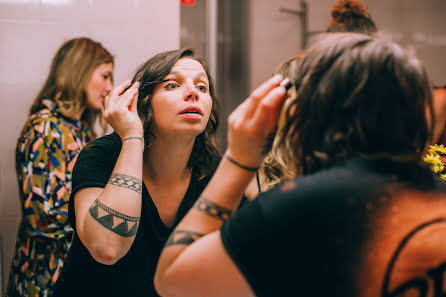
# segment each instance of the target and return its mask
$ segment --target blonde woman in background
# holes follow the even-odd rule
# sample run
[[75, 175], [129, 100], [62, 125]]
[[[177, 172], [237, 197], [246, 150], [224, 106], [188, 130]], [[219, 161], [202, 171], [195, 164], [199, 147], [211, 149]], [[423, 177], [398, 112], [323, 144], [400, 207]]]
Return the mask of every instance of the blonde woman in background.
[[78, 154], [83, 147], [96, 136], [93, 126], [101, 111], [104, 99], [112, 89], [112, 83], [114, 60], [112, 55], [99, 43], [87, 38], [77, 38], [65, 42], [59, 49], [53, 59], [48, 77], [30, 109], [30, 114], [20, 134], [16, 149], [16, 166], [22, 210], [22, 219], [18, 232], [15, 254], [12, 263], [6, 295], [11, 297], [16, 296], [51, 296], [54, 283], [57, 279], [64, 260], [71, 243], [73, 231], [68, 222], [68, 200], [71, 190], [72, 170]]

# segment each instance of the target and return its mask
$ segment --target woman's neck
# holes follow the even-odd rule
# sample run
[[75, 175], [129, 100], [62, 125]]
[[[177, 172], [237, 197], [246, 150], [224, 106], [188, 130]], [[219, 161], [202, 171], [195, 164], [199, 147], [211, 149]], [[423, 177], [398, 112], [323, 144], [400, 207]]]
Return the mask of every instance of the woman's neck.
[[190, 170], [187, 166], [192, 150], [195, 141], [195, 137], [185, 137], [171, 136], [163, 137], [157, 136], [156, 138], [149, 148], [144, 152], [143, 177], [155, 183], [173, 183], [179, 180], [182, 180], [190, 174]]

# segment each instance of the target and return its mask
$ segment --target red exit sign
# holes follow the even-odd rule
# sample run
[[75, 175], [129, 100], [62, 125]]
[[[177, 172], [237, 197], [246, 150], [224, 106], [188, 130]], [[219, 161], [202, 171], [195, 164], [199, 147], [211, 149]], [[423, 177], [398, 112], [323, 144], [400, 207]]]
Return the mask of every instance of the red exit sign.
[[195, 4], [195, 0], [181, 0], [181, 4], [185, 6], [194, 6]]

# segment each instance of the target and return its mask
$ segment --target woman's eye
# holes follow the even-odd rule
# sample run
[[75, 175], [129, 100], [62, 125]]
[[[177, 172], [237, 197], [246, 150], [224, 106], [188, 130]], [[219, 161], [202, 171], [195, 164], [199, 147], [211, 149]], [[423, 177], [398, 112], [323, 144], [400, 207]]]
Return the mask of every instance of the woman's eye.
[[174, 89], [178, 87], [179, 86], [175, 83], [168, 83], [166, 86], [167, 89]]
[[207, 87], [203, 85], [199, 85], [198, 87], [197, 85], [197, 90], [199, 90], [201, 92], [206, 92], [207, 91]]
[[111, 75], [103, 75], [104, 80], [107, 80], [110, 76]]

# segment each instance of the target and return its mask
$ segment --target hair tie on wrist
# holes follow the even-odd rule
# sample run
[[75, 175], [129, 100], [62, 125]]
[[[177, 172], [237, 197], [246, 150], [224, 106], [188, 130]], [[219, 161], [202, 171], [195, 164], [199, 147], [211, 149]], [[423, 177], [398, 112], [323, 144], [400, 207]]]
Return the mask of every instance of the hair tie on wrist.
[[230, 157], [228, 156], [230, 155], [225, 154], [224, 157], [232, 163], [238, 167], [245, 170], [252, 172], [257, 172], [259, 169], [259, 167], [251, 167], [245, 166], [239, 163]]
[[141, 137], [127, 137], [123, 139], [122, 142], [129, 140], [136, 139], [134, 140], [138, 140], [141, 141], [144, 145], [144, 139]]

